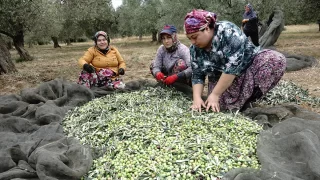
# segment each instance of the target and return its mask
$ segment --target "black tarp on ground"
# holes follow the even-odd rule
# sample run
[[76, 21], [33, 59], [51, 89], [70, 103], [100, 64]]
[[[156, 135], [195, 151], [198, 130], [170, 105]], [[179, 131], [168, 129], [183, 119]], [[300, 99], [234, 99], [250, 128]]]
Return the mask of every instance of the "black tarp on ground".
[[[158, 84], [145, 80], [132, 81], [126, 84], [126, 89], [113, 91], [115, 90], [104, 88], [95, 88], [89, 89], [83, 86], [60, 79], [56, 79], [49, 82], [43, 83], [36, 88], [29, 89], [25, 89], [18, 95], [10, 95], [0, 96], [0, 180], [4, 180], [17, 178], [30, 179], [56, 179], [63, 180], [78, 179], [88, 172], [92, 164], [92, 158], [90, 148], [82, 146], [78, 141], [71, 137], [65, 137], [61, 123], [67, 111], [77, 106], [81, 106], [94, 98], [113, 93], [120, 93], [140, 90], [146, 87], [152, 87]], [[192, 88], [177, 84], [176, 88], [181, 90], [189, 96], [192, 96]]]
[[263, 125], [266, 130], [259, 134], [257, 149], [258, 157], [262, 166], [261, 170], [243, 169], [235, 169], [227, 173], [227, 175], [223, 178], [226, 180], [284, 180], [316, 180], [320, 179], [320, 144], [319, 140], [320, 134], [320, 115], [303, 109], [296, 105], [286, 105], [267, 108], [255, 108], [245, 111], [245, 115], [246, 115], [256, 120]]
[[[316, 58], [312, 57], [313, 56], [299, 55], [291, 54], [281, 51], [278, 52], [282, 53], [286, 58], [286, 72], [295, 71], [297, 71], [305, 68], [316, 67], [320, 64], [319, 63]], [[277, 50], [275, 46], [271, 46], [266, 49], [268, 49]]]
[[[0, 96], [0, 180], [19, 178], [28, 179], [78, 179], [88, 171], [92, 163], [92, 159], [89, 148], [83, 146], [76, 140], [63, 134], [63, 128], [60, 124], [67, 111], [76, 106], [80, 106], [94, 98], [107, 94], [125, 92], [142, 89], [147, 86], [155, 86], [147, 81], [133, 81], [126, 84], [127, 89], [119, 91], [113, 91], [97, 88], [91, 90], [79, 85], [62, 80], [58, 79], [41, 84], [38, 88], [23, 90], [20, 95], [14, 95]], [[247, 110], [245, 114], [263, 124], [266, 130], [259, 134], [257, 153], [262, 166], [262, 170], [242, 169], [235, 169], [227, 173], [224, 179], [233, 180], [268, 179], [277, 179], [281, 180], [292, 179], [320, 179], [320, 149], [319, 145], [320, 127], [320, 114], [313, 113], [292, 105], [267, 108], [255, 108]]]
[[84, 87], [61, 80], [55, 80], [42, 84], [36, 88], [23, 90], [20, 95], [14, 95], [0, 96], [0, 179], [4, 180], [17, 178], [32, 179], [78, 179], [84, 175], [90, 169], [92, 162], [91, 153], [87, 147], [83, 147], [78, 141], [70, 137], [66, 137], [63, 133], [63, 129], [60, 123], [68, 110], [76, 106], [80, 106], [94, 98], [93, 92]]
[[288, 72], [293, 71], [297, 71], [306, 68], [313, 67], [318, 65], [318, 62], [314, 57], [301, 55], [291, 55], [286, 53], [282, 53], [285, 55], [286, 59], [286, 71]]

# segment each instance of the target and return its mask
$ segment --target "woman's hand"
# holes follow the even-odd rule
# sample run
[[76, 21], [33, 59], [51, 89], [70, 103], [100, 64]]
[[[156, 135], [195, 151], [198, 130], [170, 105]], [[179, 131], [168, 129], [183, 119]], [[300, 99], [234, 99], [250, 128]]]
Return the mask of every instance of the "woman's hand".
[[242, 23], [245, 23], [249, 21], [249, 19], [244, 19], [243, 18]]
[[120, 75], [124, 75], [125, 74], [125, 70], [123, 68], [119, 68], [118, 73]]
[[195, 111], [201, 112], [201, 108], [203, 107], [206, 108], [206, 106], [203, 100], [201, 99], [203, 98], [197, 98], [193, 100], [193, 103], [191, 107], [190, 108]]
[[205, 100], [206, 110], [207, 112], [210, 108], [211, 107], [213, 112], [220, 112], [219, 97], [219, 96], [213, 93], [211, 93], [208, 97], [206, 101]]
[[94, 73], [95, 72], [95, 68], [91, 65], [86, 63], [83, 65], [83, 70], [84, 70], [89, 73]]
[[219, 101], [221, 95], [230, 87], [234, 80], [236, 76], [235, 75], [222, 73], [216, 85], [208, 97], [205, 103], [206, 105], [206, 110], [208, 111], [210, 108], [211, 107], [214, 112], [220, 112], [220, 108]]
[[159, 81], [161, 81], [165, 80], [165, 76], [162, 72], [158, 72], [155, 77], [157, 77], [155, 78]]

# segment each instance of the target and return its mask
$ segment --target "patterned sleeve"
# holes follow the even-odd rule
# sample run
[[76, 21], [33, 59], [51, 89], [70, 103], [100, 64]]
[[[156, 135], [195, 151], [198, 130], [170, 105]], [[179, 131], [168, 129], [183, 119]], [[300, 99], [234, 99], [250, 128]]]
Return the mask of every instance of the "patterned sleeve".
[[225, 59], [226, 59], [225, 67], [223, 71], [227, 74], [231, 74], [239, 76], [240, 75], [249, 67], [252, 61], [252, 54], [254, 51], [254, 46], [250, 46], [250, 43], [248, 43], [248, 39], [246, 37], [236, 25], [229, 23], [227, 24], [223, 24], [225, 25], [219, 27], [217, 35], [220, 40], [222, 53], [223, 54]]
[[163, 65], [163, 55], [164, 51], [162, 45], [158, 48], [157, 53], [155, 59], [154, 59], [152, 72], [155, 76], [157, 72], [161, 72], [161, 68]]
[[184, 45], [181, 44], [180, 46], [182, 47], [181, 50], [180, 55], [181, 59], [183, 59], [186, 63], [187, 67], [188, 68], [183, 71], [180, 73], [184, 73], [186, 78], [187, 78], [187, 79], [191, 77], [192, 71], [190, 60], [190, 51], [188, 47]]
[[203, 62], [200, 57], [198, 58], [196, 58], [196, 54], [195, 47], [192, 45], [190, 48], [191, 61], [192, 73], [192, 85], [199, 84], [204, 84], [205, 80], [205, 74], [203, 70], [202, 71], [203, 64], [202, 66]]

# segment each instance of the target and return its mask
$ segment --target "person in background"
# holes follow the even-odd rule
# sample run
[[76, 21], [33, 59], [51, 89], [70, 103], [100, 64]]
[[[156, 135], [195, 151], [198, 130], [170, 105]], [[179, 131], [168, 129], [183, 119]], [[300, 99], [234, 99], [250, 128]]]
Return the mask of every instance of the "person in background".
[[172, 25], [165, 25], [161, 31], [160, 36], [162, 41], [162, 45], [158, 48], [156, 56], [152, 63], [151, 62], [150, 69], [152, 74], [157, 81], [166, 85], [173, 85], [178, 82], [191, 86], [191, 74], [192, 72], [190, 62], [190, 52], [188, 47], [183, 44], [178, 40], [176, 27]]
[[259, 34], [258, 25], [258, 19], [257, 15], [253, 9], [253, 8], [251, 4], [247, 4], [245, 7], [245, 11], [243, 15], [242, 26], [243, 32], [244, 32], [246, 36], [251, 38], [251, 40], [255, 46], [259, 46], [259, 37], [258, 32]]
[[[207, 111], [210, 109], [215, 112], [227, 110], [235, 111], [239, 110], [242, 111], [249, 107], [250, 103], [260, 98], [273, 88], [279, 81], [283, 75], [286, 67], [286, 59], [284, 55], [276, 51], [267, 49], [262, 50], [258, 47], [252, 44], [239, 28], [233, 23], [226, 21], [217, 21], [217, 17], [215, 13], [202, 10], [194, 10], [186, 15], [184, 23], [186, 34], [192, 44], [190, 48], [191, 57], [192, 73], [193, 101], [191, 108], [196, 111], [201, 111], [203, 107]], [[205, 77], [208, 76], [208, 96], [205, 102], [201, 97], [204, 87]]]
[[110, 39], [107, 33], [103, 31], [99, 31], [95, 33], [93, 40], [94, 40], [95, 44], [92, 48], [91, 46], [85, 53], [84, 56], [79, 59], [78, 62], [79, 66], [83, 69], [79, 76], [78, 84], [82, 84], [90, 88], [94, 86], [99, 87], [107, 87], [115, 89], [124, 88], [125, 85], [120, 78], [119, 80], [119, 75], [124, 75], [125, 73], [126, 65], [118, 50], [114, 47], [110, 45]]

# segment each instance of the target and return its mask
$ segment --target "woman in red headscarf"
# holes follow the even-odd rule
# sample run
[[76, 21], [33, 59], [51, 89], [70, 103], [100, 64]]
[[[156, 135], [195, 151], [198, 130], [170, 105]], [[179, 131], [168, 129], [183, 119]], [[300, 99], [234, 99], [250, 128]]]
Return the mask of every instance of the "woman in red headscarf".
[[110, 39], [106, 32], [102, 31], [95, 32], [94, 38], [95, 46], [89, 48], [86, 52], [83, 57], [80, 58], [78, 62], [79, 66], [83, 69], [79, 76], [78, 84], [86, 85], [89, 89], [94, 86], [99, 87], [107, 87], [117, 89], [125, 87], [125, 84], [119, 79], [119, 75], [124, 75], [126, 66], [125, 62], [116, 48], [110, 45]]
[[[190, 40], [192, 44], [190, 48], [192, 72], [193, 98], [193, 104], [191, 108], [200, 112], [202, 107], [207, 110], [211, 109], [215, 112], [222, 110], [243, 110], [247, 108], [250, 103], [261, 97], [276, 85], [283, 75], [286, 67], [286, 58], [280, 53], [269, 49], [262, 50], [254, 45], [248, 39], [238, 26], [228, 21], [217, 21], [217, 17], [214, 13], [202, 10], [194, 10], [186, 15], [184, 24], [187, 36]], [[201, 97], [206, 76], [208, 76], [208, 96], [205, 102]]]

